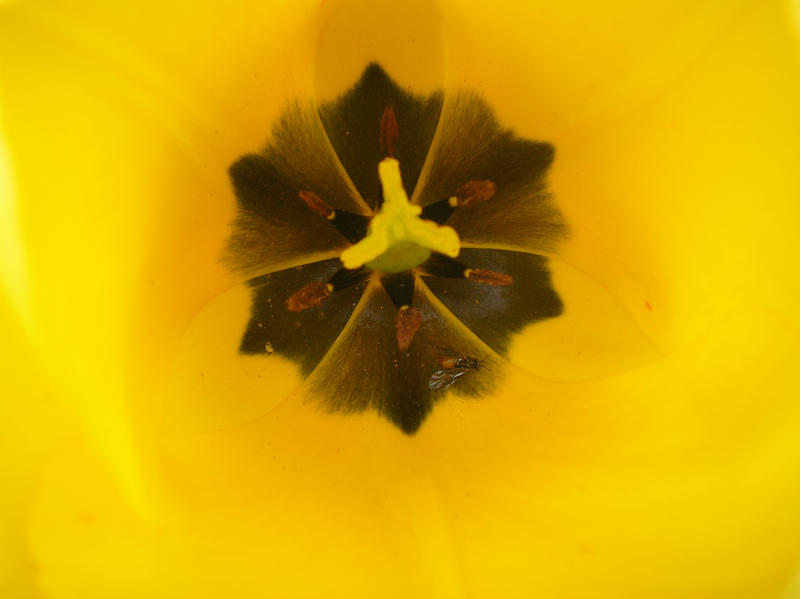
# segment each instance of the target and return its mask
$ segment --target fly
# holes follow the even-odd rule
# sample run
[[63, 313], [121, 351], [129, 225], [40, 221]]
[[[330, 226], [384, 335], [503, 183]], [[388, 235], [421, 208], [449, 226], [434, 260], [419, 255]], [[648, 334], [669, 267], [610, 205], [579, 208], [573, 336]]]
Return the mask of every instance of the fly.
[[433, 390], [444, 390], [448, 388], [459, 378], [471, 370], [477, 370], [485, 358], [479, 359], [471, 357], [467, 357], [453, 349], [448, 347], [439, 347], [445, 354], [437, 359], [441, 368], [433, 373], [428, 382], [429, 388]]

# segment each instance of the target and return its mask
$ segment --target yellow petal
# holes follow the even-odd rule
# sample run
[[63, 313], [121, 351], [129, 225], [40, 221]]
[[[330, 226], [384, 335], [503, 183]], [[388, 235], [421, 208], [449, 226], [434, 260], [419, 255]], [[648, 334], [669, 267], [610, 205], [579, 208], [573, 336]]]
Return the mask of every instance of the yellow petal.
[[[218, 314], [228, 314], [221, 324], [246, 322], [246, 303], [220, 293], [238, 283], [217, 261], [235, 205], [225, 171], [237, 157], [260, 148], [283, 100], [308, 87], [341, 91], [360, 71], [358, 44], [344, 47], [340, 78], [331, 53], [326, 77], [309, 73], [316, 33], [308, 22], [312, 4], [250, 3], [223, 11], [218, 4], [183, 6], [8, 3], [0, 25], [3, 113], [30, 287], [35, 350], [55, 386], [79, 415], [90, 439], [61, 454], [47, 473], [33, 514], [31, 536], [42, 589], [50, 597], [368, 596], [741, 599], [780, 597], [799, 565], [800, 507], [796, 304], [800, 294], [796, 277], [800, 134], [797, 33], [789, 5], [779, 2], [447, 3], [431, 28], [447, 40], [446, 85], [472, 84], [519, 134], [557, 147], [549, 186], [572, 231], [555, 257], [554, 280], [567, 305], [564, 318], [532, 327], [519, 338], [512, 357], [524, 370], [511, 368], [499, 393], [481, 400], [447, 399], [413, 438], [405, 436], [373, 414], [329, 415], [297, 395], [275, 405], [263, 418], [234, 427], [272, 405], [272, 396], [233, 410], [198, 407], [199, 429], [220, 421], [225, 431], [159, 438], [160, 409], [169, 390], [180, 389], [189, 410], [193, 378], [170, 380], [176, 355], [180, 370], [215, 361], [213, 341], [236, 342], [231, 330], [207, 337]], [[219, 362], [216, 383], [235, 375], [240, 363]], [[403, 72], [399, 43], [384, 51]], [[379, 30], [363, 46], [381, 51]], [[258, 387], [237, 377], [236, 392]], [[269, 371], [292, 383], [283, 365]], [[145, 518], [147, 498], [157, 507]], [[401, 81], [414, 77], [407, 63]]]
[[254, 3], [238, 6], [242, 12], [221, 25], [215, 4], [167, 7], [110, 7], [102, 3], [29, 3], [2, 5], [2, 90], [4, 125], [12, 165], [17, 210], [30, 276], [31, 311], [36, 319], [38, 352], [62, 394], [73, 404], [134, 502], [145, 508], [141, 447], [155, 432], [162, 393], [154, 384], [196, 309], [234, 282], [219, 261], [220, 249], [234, 213], [226, 170], [244, 148], [259, 147], [287, 89], [296, 89], [303, 75], [276, 78], [274, 46], [280, 37], [273, 29], [240, 31], [234, 24], [284, 22], [287, 36], [303, 12], [287, 12], [286, 4]]
[[54, 399], [52, 390], [29, 342], [25, 318], [20, 316], [13, 296], [0, 286], [0, 328], [3, 340], [0, 344], [0, 445], [0, 557], [0, 591], [4, 596], [25, 599], [39, 597], [35, 581], [36, 565], [28, 550], [30, 506], [37, 493], [41, 474], [54, 450], [75, 434], [76, 424], [69, 413], [59, 407]]

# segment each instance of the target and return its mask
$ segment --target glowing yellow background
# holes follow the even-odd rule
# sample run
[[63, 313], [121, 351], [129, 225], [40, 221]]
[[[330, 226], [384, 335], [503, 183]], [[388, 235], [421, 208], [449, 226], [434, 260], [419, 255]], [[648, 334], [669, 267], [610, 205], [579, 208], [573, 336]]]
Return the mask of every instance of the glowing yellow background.
[[[800, 539], [800, 412], [796, 368], [800, 94], [798, 30], [791, 4], [780, 1], [447, 2], [442, 5], [303, 2], [130, 4], [17, 0], [0, 4], [0, 124], [2, 128], [2, 366], [3, 563], [8, 597], [294, 597], [335, 596], [760, 599], [796, 596]], [[443, 401], [415, 437], [406, 437], [374, 414], [331, 416], [294, 396], [281, 401], [296, 382], [291, 366], [276, 358], [241, 360], [232, 352], [247, 316], [246, 294], [218, 260], [236, 206], [225, 171], [238, 156], [262, 147], [272, 122], [290, 97], [331, 99], [354, 81], [367, 60], [376, 58], [403, 84], [419, 90], [473, 86], [521, 136], [553, 142], [558, 151], [549, 184], [573, 232], [553, 261], [555, 284], [567, 307], [564, 317], [532, 327], [513, 347], [507, 383], [495, 398]]]

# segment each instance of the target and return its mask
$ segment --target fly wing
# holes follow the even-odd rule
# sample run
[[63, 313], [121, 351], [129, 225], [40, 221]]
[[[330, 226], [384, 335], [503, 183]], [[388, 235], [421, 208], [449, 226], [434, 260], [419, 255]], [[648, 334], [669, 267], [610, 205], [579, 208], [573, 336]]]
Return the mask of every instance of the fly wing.
[[461, 376], [467, 372], [465, 369], [452, 368], [450, 369], [444, 369], [434, 372], [431, 376], [428, 383], [429, 388], [433, 390], [440, 390], [448, 388], [451, 385]]

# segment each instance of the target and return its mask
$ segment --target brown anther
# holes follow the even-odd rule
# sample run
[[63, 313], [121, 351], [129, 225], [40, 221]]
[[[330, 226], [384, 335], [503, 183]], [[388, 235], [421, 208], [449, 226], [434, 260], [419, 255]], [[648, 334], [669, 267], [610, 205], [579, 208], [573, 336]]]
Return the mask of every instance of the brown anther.
[[311, 191], [305, 190], [299, 190], [298, 195], [309, 208], [320, 217], [328, 219], [333, 219], [335, 215], [335, 211], [328, 203], [321, 199], [318, 195]]
[[333, 290], [333, 285], [318, 281], [312, 281], [290, 296], [286, 301], [287, 310], [294, 312], [298, 312], [318, 306], [327, 300]]
[[488, 200], [492, 198], [496, 192], [496, 187], [495, 183], [489, 180], [471, 180], [461, 185], [456, 191], [455, 195], [459, 206], [464, 207], [472, 206]]
[[421, 324], [422, 320], [422, 315], [415, 308], [408, 306], [403, 306], [398, 311], [395, 318], [396, 337], [399, 351], [404, 351], [409, 347]]
[[485, 269], [466, 269], [464, 273], [464, 277], [471, 281], [493, 286], [504, 286], [512, 284], [512, 276]]
[[399, 132], [398, 125], [393, 107], [391, 105], [387, 105], [381, 117], [380, 130], [380, 141], [382, 151], [385, 157], [394, 157], [395, 149], [395, 145]]

